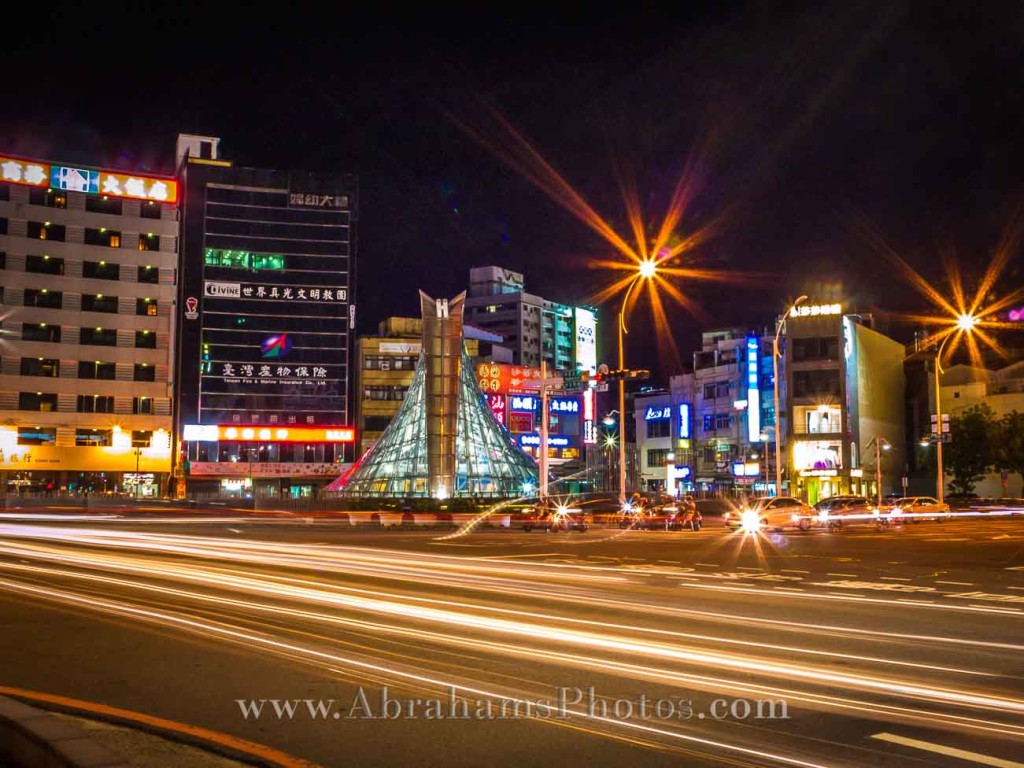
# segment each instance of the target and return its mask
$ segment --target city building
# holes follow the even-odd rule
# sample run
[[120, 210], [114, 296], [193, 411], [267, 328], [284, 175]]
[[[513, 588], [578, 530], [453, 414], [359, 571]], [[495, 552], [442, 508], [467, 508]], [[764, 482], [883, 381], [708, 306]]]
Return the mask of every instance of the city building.
[[184, 135], [178, 139], [179, 178], [185, 195], [181, 213], [181, 261], [178, 290], [181, 328], [177, 338], [177, 375], [175, 386], [176, 493], [300, 498], [313, 495], [354, 460], [355, 434], [350, 397], [350, 364], [356, 308], [353, 302], [359, 180], [350, 174], [241, 168], [220, 157], [218, 138]]
[[815, 304], [810, 302], [795, 307], [786, 319], [783, 349], [786, 390], [784, 413], [789, 416], [783, 427], [788, 437], [782, 493], [803, 497], [811, 503], [828, 496], [843, 493], [872, 495], [877, 493], [875, 455], [881, 456], [882, 492], [899, 491], [909, 461], [904, 437], [905, 403], [904, 345], [873, 329], [870, 314], [857, 314], [841, 303]]
[[177, 263], [179, 186], [175, 179], [129, 169], [106, 169], [39, 159], [1, 157], [0, 162], [0, 448], [0, 492], [126, 492], [145, 497], [166, 493], [171, 467], [171, 431], [175, 281]]
[[[397, 413], [412, 382], [421, 347], [422, 318], [391, 317], [380, 322], [377, 336], [359, 336], [356, 345], [355, 387], [355, 422], [359, 439], [359, 456], [370, 449]], [[511, 351], [501, 345], [502, 337], [466, 324], [464, 334], [467, 353], [474, 366], [481, 362], [511, 363]]]
[[538, 368], [544, 363], [549, 371], [597, 370], [597, 310], [588, 306], [578, 307], [545, 299], [525, 292], [523, 274], [494, 266], [470, 269], [470, 286], [466, 303], [466, 323], [493, 332], [503, 337], [503, 344], [512, 350], [514, 364]]
[[[1019, 361], [999, 368], [990, 369], [961, 364], [944, 366], [940, 380], [943, 421], [948, 424], [948, 419], [955, 418], [971, 407], [986, 405], [991, 409], [996, 420], [1013, 411], [1024, 414], [1024, 362]], [[911, 451], [916, 447], [911, 476], [912, 492], [928, 495], [936, 495], [934, 444], [920, 445], [920, 441], [934, 431], [935, 406], [934, 373], [934, 350], [924, 350], [908, 361], [908, 395], [908, 403], [917, 404], [910, 411], [914, 426], [908, 433], [908, 443]], [[1022, 478], [1011, 479], [1013, 474], [994, 470], [976, 484], [974, 492], [981, 497], [995, 498], [1020, 495]], [[944, 472], [947, 485], [951, 478], [947, 465]], [[913, 370], [925, 374], [915, 376]]]
[[633, 415], [637, 434], [641, 489], [702, 494], [774, 493], [774, 393], [772, 358], [772, 337], [765, 332], [751, 333], [736, 327], [703, 332], [701, 349], [693, 354], [693, 370], [671, 377], [668, 390], [635, 397]]

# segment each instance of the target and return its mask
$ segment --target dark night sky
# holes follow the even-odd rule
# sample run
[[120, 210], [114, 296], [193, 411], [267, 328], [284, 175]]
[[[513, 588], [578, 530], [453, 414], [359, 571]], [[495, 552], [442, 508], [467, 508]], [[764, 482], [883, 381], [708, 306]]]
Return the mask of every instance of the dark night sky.
[[[220, 135], [223, 155], [241, 165], [358, 173], [362, 192], [358, 252], [359, 332], [370, 333], [385, 315], [416, 313], [417, 289], [445, 297], [465, 289], [471, 266], [501, 265], [525, 272], [528, 291], [567, 302], [583, 301], [609, 278], [586, 264], [614, 253], [596, 234], [456, 126], [450, 115], [498, 135], [486, 122], [485, 101], [500, 111], [618, 232], [629, 236], [612, 159], [630, 169], [651, 218], [663, 212], [686, 161], [696, 169], [695, 195], [678, 229], [683, 235], [719, 219], [715, 233], [691, 258], [695, 265], [770, 275], [754, 286], [686, 282], [678, 285], [718, 325], [764, 322], [800, 292], [822, 297], [839, 284], [862, 305], [901, 310], [922, 303], [857, 229], [872, 228], [928, 277], [940, 282], [939, 252], [956, 252], [968, 283], [980, 277], [1024, 189], [1024, 94], [1024, 5], [1007, 2], [896, 2], [815, 4], [743, 3], [632, 4], [612, 13], [577, 3], [538, 13], [409, 11], [390, 6], [266, 12], [258, 6], [236, 5], [235, 18], [170, 3], [145, 13], [136, 6], [45, 4], [18, 35], [6, 35], [4, 140], [0, 152], [108, 166], [171, 172], [177, 132]], [[671, 373], [677, 365], [657, 349], [645, 306], [639, 306], [631, 322], [627, 362]], [[703, 324], [669, 300], [669, 316], [684, 360]], [[1021, 259], [1016, 256], [994, 292], [1021, 286]], [[602, 357], [612, 363], [616, 351], [609, 333]]]

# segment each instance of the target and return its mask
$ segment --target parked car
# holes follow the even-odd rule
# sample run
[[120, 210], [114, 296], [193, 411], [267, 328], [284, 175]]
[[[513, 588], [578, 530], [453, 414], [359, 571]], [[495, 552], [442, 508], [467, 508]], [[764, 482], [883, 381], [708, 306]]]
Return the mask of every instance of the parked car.
[[743, 529], [747, 531], [766, 530], [782, 531], [794, 528], [804, 531], [808, 530], [818, 522], [818, 510], [796, 497], [779, 496], [781, 497], [759, 497], [752, 499], [737, 512], [732, 512], [725, 519], [726, 526], [733, 530]]
[[813, 505], [817, 511], [819, 522], [833, 528], [839, 528], [846, 524], [858, 522], [875, 522], [874, 511], [877, 507], [877, 503], [865, 496], [851, 495], [836, 495], [820, 500]]
[[900, 517], [904, 520], [913, 523], [918, 523], [922, 521], [942, 522], [951, 518], [949, 503], [940, 503], [936, 498], [925, 496], [915, 496], [900, 499], [896, 501], [890, 513], [890, 517]]

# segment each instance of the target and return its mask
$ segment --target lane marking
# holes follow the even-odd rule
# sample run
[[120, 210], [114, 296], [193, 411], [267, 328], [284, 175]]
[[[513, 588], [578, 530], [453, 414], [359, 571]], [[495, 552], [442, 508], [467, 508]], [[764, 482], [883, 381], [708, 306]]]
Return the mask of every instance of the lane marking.
[[754, 567], [734, 566], [738, 570], [761, 571], [765, 570], [760, 567]]
[[781, 572], [786, 573], [809, 573], [812, 571], [807, 570], [797, 569], [780, 569]]
[[832, 576], [853, 577], [857, 577], [859, 574], [845, 573], [840, 573], [826, 572], [828, 573], [825, 575]]
[[889, 742], [921, 750], [935, 753], [997, 768], [1024, 768], [1024, 763], [1004, 759], [975, 752], [942, 745], [883, 732], [871, 736], [871, 738]]
[[49, 704], [61, 710], [73, 712], [80, 715], [84, 713], [117, 722], [143, 726], [159, 732], [175, 734], [190, 740], [215, 744], [236, 754], [240, 753], [283, 768], [320, 768], [317, 764], [298, 758], [270, 747], [209, 729], [98, 703], [30, 690], [4, 686], [0, 686], [0, 694], [38, 704]]
[[935, 580], [935, 583], [955, 585], [972, 586], [975, 584], [971, 582], [950, 581], [943, 580]]
[[711, 567], [715, 568], [720, 567], [716, 564], [700, 563], [695, 563], [696, 566]]
[[911, 581], [912, 579], [900, 577], [887, 577], [883, 576], [879, 579], [884, 580], [902, 581], [907, 582]]

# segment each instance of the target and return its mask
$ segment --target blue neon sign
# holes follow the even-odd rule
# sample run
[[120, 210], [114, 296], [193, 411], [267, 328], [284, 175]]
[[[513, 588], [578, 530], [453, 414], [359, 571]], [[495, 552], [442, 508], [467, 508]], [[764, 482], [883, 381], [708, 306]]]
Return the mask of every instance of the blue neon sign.
[[690, 421], [690, 403], [681, 403], [678, 408], [679, 424], [678, 437], [681, 439], [689, 439], [691, 434]]
[[761, 424], [759, 378], [760, 346], [758, 336], [748, 336], [746, 345], [747, 353], [747, 407], [748, 441], [755, 442], [760, 442]]
[[644, 416], [645, 421], [669, 419], [671, 416], [671, 406], [661, 406], [653, 407], [649, 406]]

